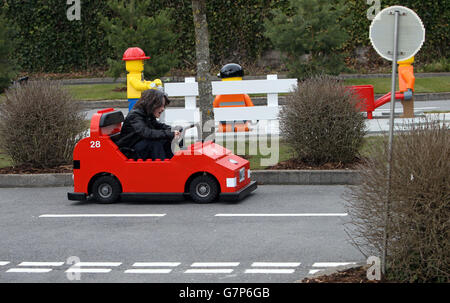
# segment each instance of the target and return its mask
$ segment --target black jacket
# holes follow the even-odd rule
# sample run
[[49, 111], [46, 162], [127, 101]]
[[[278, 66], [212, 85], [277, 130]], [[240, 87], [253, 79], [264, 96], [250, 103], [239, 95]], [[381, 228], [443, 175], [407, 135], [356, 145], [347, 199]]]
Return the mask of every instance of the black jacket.
[[174, 132], [171, 131], [170, 126], [157, 121], [153, 114], [149, 116], [146, 115], [142, 109], [132, 109], [127, 116], [122, 126], [120, 137], [116, 142], [119, 147], [127, 147], [131, 148], [138, 142], [143, 139], [160, 140], [172, 140], [174, 137]]

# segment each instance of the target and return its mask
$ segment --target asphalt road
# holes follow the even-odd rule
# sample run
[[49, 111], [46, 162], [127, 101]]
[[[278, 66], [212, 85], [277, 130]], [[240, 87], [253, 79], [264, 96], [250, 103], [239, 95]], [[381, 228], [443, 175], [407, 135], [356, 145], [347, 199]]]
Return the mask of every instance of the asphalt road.
[[349, 243], [343, 224], [349, 219], [345, 214], [344, 201], [341, 197], [346, 188], [342, 186], [260, 186], [252, 195], [238, 203], [220, 202], [203, 206], [189, 201], [173, 203], [165, 202], [130, 202], [107, 205], [83, 202], [68, 201], [65, 194], [73, 188], [52, 188], [0, 189], [0, 282], [67, 282], [71, 283], [88, 282], [255, 282], [280, 282], [287, 283], [299, 280], [313, 271], [351, 262], [364, 262], [364, 256]]

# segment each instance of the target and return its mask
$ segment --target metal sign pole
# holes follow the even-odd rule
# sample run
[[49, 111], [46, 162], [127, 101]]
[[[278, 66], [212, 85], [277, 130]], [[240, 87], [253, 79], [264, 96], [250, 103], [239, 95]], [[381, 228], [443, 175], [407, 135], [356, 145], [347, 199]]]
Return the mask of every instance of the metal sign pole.
[[400, 12], [397, 10], [393, 13], [395, 18], [394, 23], [394, 45], [392, 65], [392, 78], [391, 93], [390, 116], [389, 141], [388, 146], [387, 181], [388, 179], [387, 189], [387, 196], [385, 206], [385, 212], [383, 238], [382, 270], [382, 273], [385, 274], [386, 270], [387, 241], [388, 237], [388, 230], [389, 213], [390, 199], [391, 183], [392, 161], [393, 138], [394, 132], [394, 125], [395, 101], [397, 65], [398, 51], [398, 44], [399, 20]]

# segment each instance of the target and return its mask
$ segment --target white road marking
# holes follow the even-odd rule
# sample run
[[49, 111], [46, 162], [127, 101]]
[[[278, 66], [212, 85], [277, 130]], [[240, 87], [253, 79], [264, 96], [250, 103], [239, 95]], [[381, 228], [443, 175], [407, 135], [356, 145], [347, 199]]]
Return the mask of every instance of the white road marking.
[[143, 274], [167, 274], [171, 272], [173, 270], [171, 269], [128, 269], [130, 270], [125, 270], [124, 273]]
[[135, 267], [175, 267], [181, 264], [180, 262], [137, 262], [132, 265]]
[[60, 266], [64, 265], [64, 262], [22, 262], [17, 266]]
[[190, 274], [188, 273], [199, 274], [228, 274], [233, 272], [233, 269], [189, 269], [184, 272], [185, 273]]
[[89, 269], [83, 268], [70, 268], [65, 272], [68, 273], [107, 273], [111, 272], [111, 269], [97, 268], [87, 268]]
[[121, 265], [123, 263], [119, 262], [78, 262], [73, 265], [73, 267], [116, 267]]
[[11, 262], [5, 261], [0, 261], [0, 266], [4, 266], [10, 263]]
[[83, 217], [90, 218], [106, 218], [125, 217], [132, 217], [130, 218], [137, 217], [162, 217], [167, 215], [165, 214], [43, 214], [45, 215], [40, 215], [39, 218], [85, 218]]
[[291, 274], [295, 272], [295, 269], [275, 269], [271, 268], [273, 269], [247, 269], [246, 268], [245, 273], [252, 274]]
[[310, 274], [314, 274], [318, 272], [324, 270], [322, 269], [313, 269], [315, 270], [311, 270], [307, 273]]
[[51, 271], [52, 271], [52, 269], [46, 268], [12, 268], [8, 270], [5, 272], [10, 273], [47, 273]]
[[302, 263], [288, 262], [255, 262], [250, 266], [255, 267], [297, 267]]
[[345, 213], [289, 213], [291, 214], [288, 213], [284, 214], [217, 214], [214, 216], [219, 217], [325, 217], [342, 216], [346, 216], [349, 214]]
[[357, 264], [354, 262], [317, 262], [312, 265], [314, 267], [332, 267], [343, 266], [353, 264]]
[[235, 267], [239, 265], [241, 263], [237, 262], [196, 262], [192, 264], [191, 267], [229, 267]]

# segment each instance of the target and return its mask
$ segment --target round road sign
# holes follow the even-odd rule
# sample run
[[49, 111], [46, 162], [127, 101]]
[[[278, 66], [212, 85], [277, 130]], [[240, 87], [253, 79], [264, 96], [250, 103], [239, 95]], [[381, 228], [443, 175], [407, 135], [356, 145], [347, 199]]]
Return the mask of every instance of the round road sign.
[[397, 59], [399, 61], [408, 59], [415, 55], [421, 48], [425, 39], [425, 29], [421, 20], [417, 14], [412, 10], [406, 7], [400, 6], [391, 6], [379, 12], [374, 19], [370, 27], [370, 39], [374, 48], [380, 56], [390, 61], [393, 61], [394, 37], [394, 28], [395, 12], [398, 11], [399, 15], [398, 50]]

